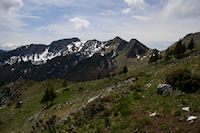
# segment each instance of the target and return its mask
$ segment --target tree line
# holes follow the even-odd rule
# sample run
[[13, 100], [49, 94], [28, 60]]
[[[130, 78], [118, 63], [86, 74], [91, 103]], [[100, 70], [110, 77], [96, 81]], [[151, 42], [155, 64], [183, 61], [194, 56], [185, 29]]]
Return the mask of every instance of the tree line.
[[[193, 39], [193, 37], [188, 45], [187, 49], [184, 42], [183, 44], [183, 41], [180, 39], [177, 43], [174, 48], [170, 49], [169, 48], [166, 50], [164, 60], [166, 61], [170, 59], [170, 56], [172, 56], [179, 59], [180, 58], [184, 57], [186, 50], [188, 49], [192, 51], [194, 48], [195, 44]], [[151, 56], [149, 60], [149, 63], [155, 62], [163, 57], [160, 56], [162, 55], [160, 55], [157, 53], [156, 53], [152, 55]]]

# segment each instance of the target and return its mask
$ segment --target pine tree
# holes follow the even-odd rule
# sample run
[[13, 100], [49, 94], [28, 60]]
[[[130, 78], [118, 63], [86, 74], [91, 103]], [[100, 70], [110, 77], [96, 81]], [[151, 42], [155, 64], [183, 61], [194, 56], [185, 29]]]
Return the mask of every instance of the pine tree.
[[184, 43], [183, 45], [181, 38], [179, 41], [175, 46], [173, 53], [174, 54], [176, 58], [181, 58], [184, 54], [186, 50], [185, 45]]
[[56, 95], [53, 89], [54, 88], [50, 88], [49, 93], [51, 105], [52, 105], [53, 102], [56, 97]]
[[194, 47], [194, 43], [193, 38], [192, 38], [188, 46], [188, 49], [192, 50]]
[[46, 105], [47, 106], [48, 106], [48, 102], [50, 99], [49, 93], [49, 89], [47, 88], [45, 91], [45, 93], [42, 98], [41, 101], [41, 103], [45, 103]]
[[123, 68], [123, 71], [121, 72], [126, 73], [128, 72], [127, 66], [126, 68], [126, 64]]
[[165, 61], [169, 60], [169, 54], [170, 52], [169, 47], [166, 51], [165, 56]]
[[53, 102], [56, 97], [56, 95], [53, 89], [54, 88], [49, 88], [51, 89], [47, 88], [45, 91], [45, 93], [42, 98], [41, 101], [41, 103], [45, 103], [48, 108], [48, 103], [50, 100], [50, 104], [51, 106]]

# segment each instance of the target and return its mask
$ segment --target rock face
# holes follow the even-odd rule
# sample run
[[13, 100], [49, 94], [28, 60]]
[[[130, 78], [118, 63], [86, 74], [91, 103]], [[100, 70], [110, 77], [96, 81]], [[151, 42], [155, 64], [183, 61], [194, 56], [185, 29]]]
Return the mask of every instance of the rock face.
[[157, 87], [157, 92], [158, 94], [167, 95], [171, 95], [173, 90], [172, 86], [168, 84], [159, 84]]

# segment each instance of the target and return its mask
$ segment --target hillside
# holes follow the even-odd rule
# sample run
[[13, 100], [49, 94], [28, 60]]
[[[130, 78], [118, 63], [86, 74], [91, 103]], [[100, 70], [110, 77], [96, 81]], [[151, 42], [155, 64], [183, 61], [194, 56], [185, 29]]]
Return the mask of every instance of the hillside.
[[[7, 133], [12, 132], [21, 133], [34, 132], [32, 133], [43, 132], [96, 132], [111, 132], [115, 133], [140, 132], [151, 132], [149, 133], [157, 132], [161, 133], [176, 132], [186, 133], [190, 132], [195, 133], [200, 133], [200, 90], [190, 93], [185, 92], [182, 88], [175, 88], [169, 92], [171, 95], [163, 95], [158, 93], [157, 86], [166, 82], [167, 77], [175, 71], [185, 69], [189, 71], [186, 76], [194, 75], [195, 80], [193, 84], [198, 86], [200, 77], [200, 43], [197, 41], [196, 34], [190, 34], [188, 39], [188, 35], [182, 39], [187, 46], [190, 39], [194, 38], [195, 46], [193, 50], [187, 49], [181, 58], [176, 58], [171, 55], [169, 59], [165, 60], [165, 55], [161, 53], [163, 57], [152, 63], [149, 63], [149, 55], [153, 55], [156, 50], [152, 50], [148, 48], [135, 39], [132, 39], [129, 43], [118, 37], [107, 42], [105, 46], [111, 46], [107, 49], [103, 50], [104, 56], [100, 53], [96, 53], [89, 58], [82, 60], [68, 71], [63, 70], [63, 67], [55, 64], [59, 62], [63, 64], [67, 63], [76, 58], [73, 54], [66, 56], [56, 58], [36, 67], [33, 70], [37, 71], [43, 76], [46, 74], [39, 70], [50, 69], [53, 65], [59, 73], [52, 70], [51, 78], [44, 77], [43, 81], [25, 80], [27, 75], [13, 82], [5, 83], [1, 81], [0, 96], [1, 103], [0, 116], [0, 132]], [[47, 88], [53, 88], [56, 94], [56, 97], [51, 106], [47, 107], [40, 102]], [[24, 62], [9, 66], [7, 63], [6, 67], [11, 69], [16, 65], [17, 70], [23, 70], [17, 66], [24, 67], [25, 64], [32, 69], [32, 62]], [[94, 46], [90, 43], [94, 41], [96, 45], [100, 46], [100, 42], [95, 40], [90, 40], [83, 46]], [[72, 81], [76, 77], [79, 82], [71, 82], [66, 79], [61, 79], [67, 77]], [[122, 69], [125, 64], [128, 68], [128, 73]], [[29, 76], [37, 76], [32, 70]], [[106, 75], [105, 77], [98, 77], [97, 74]], [[197, 119], [191, 120], [187, 120], [193, 116]], [[85, 82], [80, 82], [83, 78]], [[17, 106], [20, 101], [21, 106]], [[55, 47], [54, 50], [59, 48]]]

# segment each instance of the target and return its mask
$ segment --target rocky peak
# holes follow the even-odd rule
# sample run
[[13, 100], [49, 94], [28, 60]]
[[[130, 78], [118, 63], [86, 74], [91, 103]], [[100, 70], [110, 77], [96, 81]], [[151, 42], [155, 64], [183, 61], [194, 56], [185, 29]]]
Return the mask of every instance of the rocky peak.
[[75, 38], [64, 39], [55, 41], [53, 41], [50, 45], [49, 51], [52, 52], [58, 51], [57, 52], [61, 50], [67, 46], [68, 45], [74, 42], [80, 42], [80, 39], [79, 39], [75, 37]]

